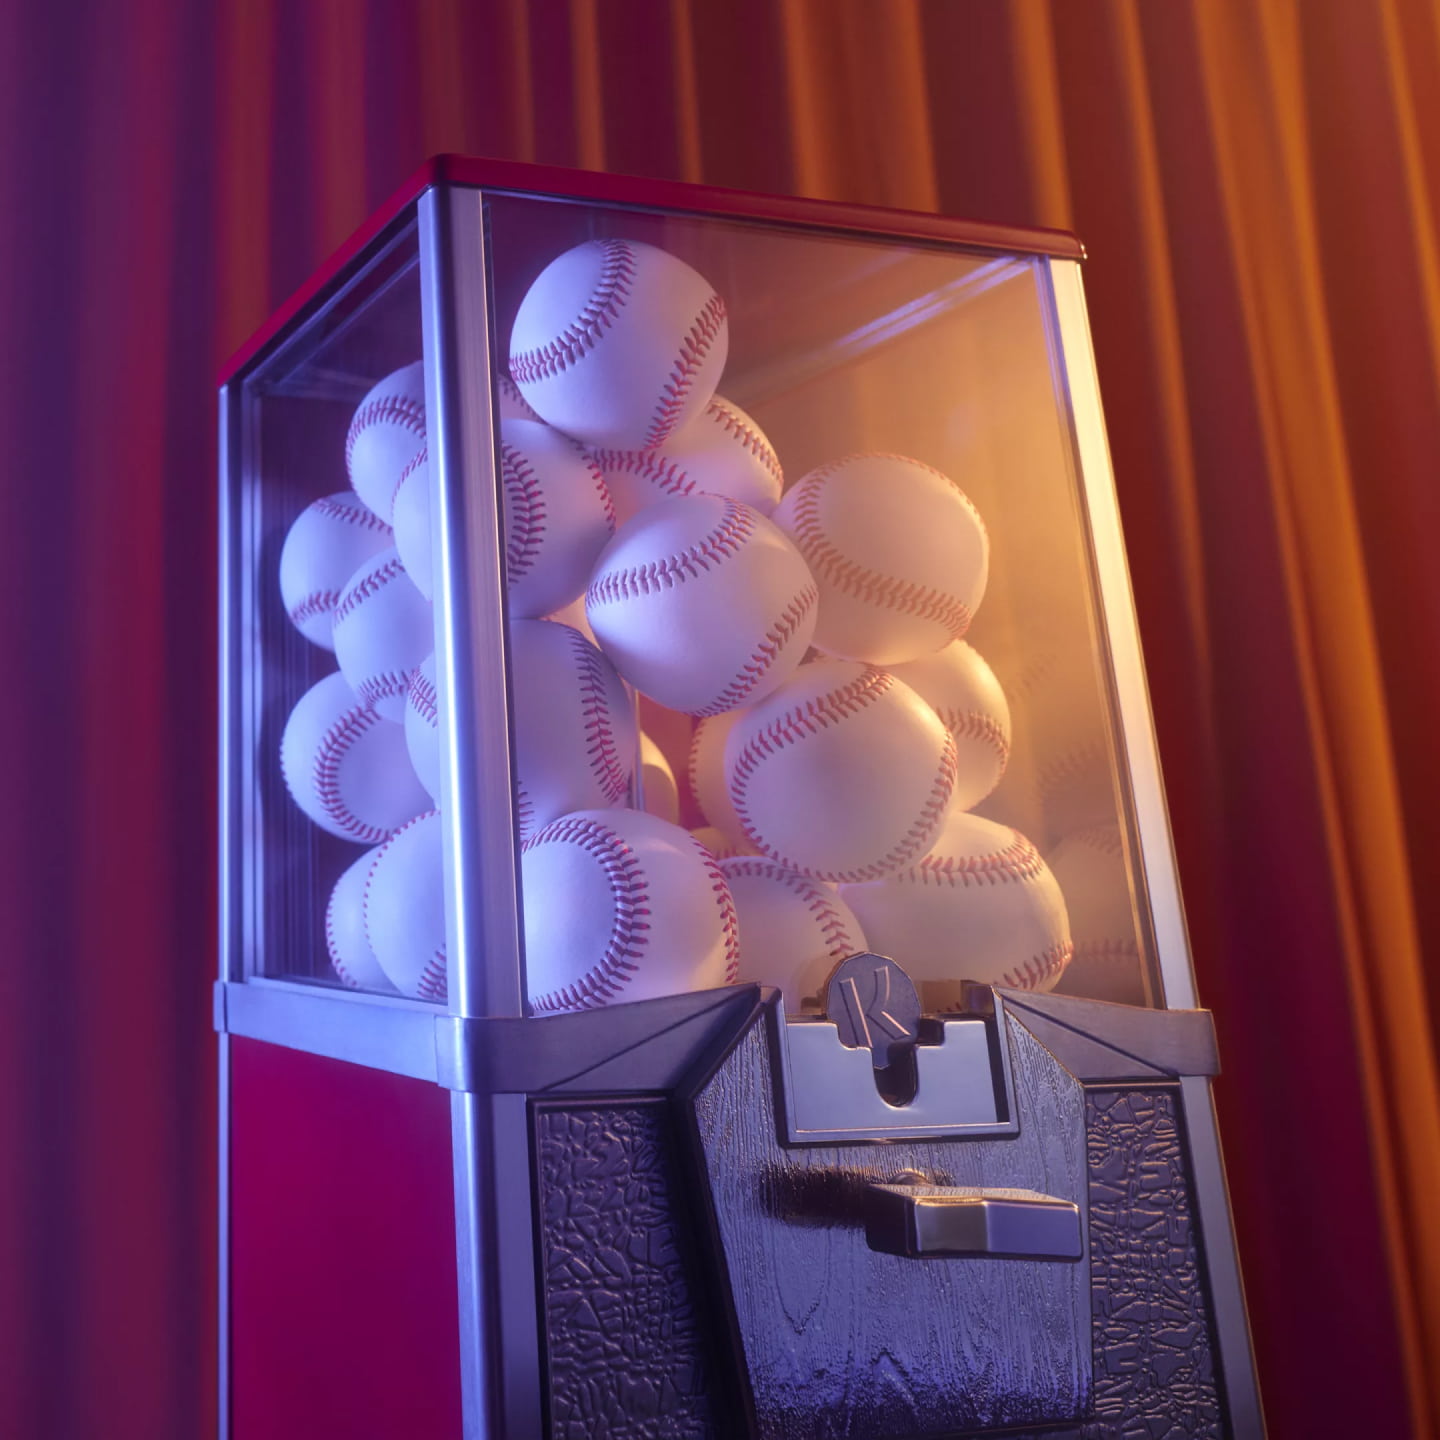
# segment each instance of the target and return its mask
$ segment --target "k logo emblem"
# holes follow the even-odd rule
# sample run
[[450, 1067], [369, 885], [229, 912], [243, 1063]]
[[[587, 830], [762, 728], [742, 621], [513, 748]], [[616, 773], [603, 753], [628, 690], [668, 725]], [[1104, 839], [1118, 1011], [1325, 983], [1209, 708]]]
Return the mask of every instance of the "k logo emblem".
[[887, 1068], [892, 1062], [892, 1049], [917, 1042], [921, 1009], [917, 991], [909, 976], [897, 963], [882, 956], [867, 953], [850, 957], [839, 965], [829, 979], [826, 995], [827, 1017], [836, 1024], [841, 1042], [849, 1048], [869, 1048], [876, 1068]]

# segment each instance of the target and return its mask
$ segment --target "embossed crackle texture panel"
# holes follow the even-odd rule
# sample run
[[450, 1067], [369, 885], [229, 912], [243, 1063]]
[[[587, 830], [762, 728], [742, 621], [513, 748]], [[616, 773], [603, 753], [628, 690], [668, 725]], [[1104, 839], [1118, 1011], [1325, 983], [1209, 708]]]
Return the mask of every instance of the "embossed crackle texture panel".
[[548, 1365], [550, 1433], [554, 1440], [706, 1440], [735, 1432], [721, 1421], [713, 1395], [718, 1394], [711, 1334], [695, 1302], [699, 1288], [669, 1111], [662, 1103], [537, 1109], [535, 1122], [538, 1193], [542, 1219], [542, 1280]]

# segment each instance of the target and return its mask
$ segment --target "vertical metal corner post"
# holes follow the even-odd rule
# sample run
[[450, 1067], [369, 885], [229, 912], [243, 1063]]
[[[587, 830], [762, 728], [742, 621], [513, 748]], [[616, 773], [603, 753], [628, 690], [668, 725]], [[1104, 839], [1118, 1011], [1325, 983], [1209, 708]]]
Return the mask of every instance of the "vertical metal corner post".
[[[440, 184], [425, 191], [418, 204], [429, 462], [437, 474], [435, 532], [436, 673], [441, 715], [443, 831], [450, 1009], [457, 1017], [523, 1016], [524, 1000], [507, 679], [502, 529], [495, 461], [484, 204], [477, 189]], [[524, 1096], [457, 1093], [452, 1098], [464, 1435], [469, 1440], [540, 1440], [542, 1420], [528, 1121]]]
[[[234, 393], [238, 380], [221, 387], [218, 399], [218, 450], [219, 464], [218, 529], [218, 837], [218, 979], [223, 982], [240, 978], [242, 966], [236, 922], [236, 902], [239, 880], [234, 815], [239, 796], [237, 765], [239, 761], [235, 689], [238, 627], [238, 571], [235, 554], [240, 465], [239, 406]], [[229, 1036], [222, 1032], [217, 1037], [218, 1088], [217, 1145], [217, 1433], [220, 1440], [230, 1436], [230, 1287], [229, 1282], [230, 1216], [230, 1072]]]
[[[1110, 653], [1166, 1009], [1189, 1009], [1198, 1004], [1134, 604], [1122, 533], [1079, 261], [1045, 261], [1052, 308], [1058, 380], [1069, 403], [1075, 453], [1094, 552], [1102, 612]], [[1185, 1135], [1192, 1174], [1230, 1434], [1237, 1440], [1263, 1440], [1264, 1426], [1209, 1077], [1181, 1078]]]
[[1111, 661], [1125, 762], [1128, 766], [1145, 887], [1148, 895], [1165, 1008], [1186, 1010], [1197, 1006], [1195, 985], [1134, 604], [1079, 266], [1078, 261], [1048, 260], [1041, 271], [1048, 279], [1053, 345], [1056, 356], [1057, 382], [1069, 407], [1073, 446], [1093, 551], [1104, 634]]

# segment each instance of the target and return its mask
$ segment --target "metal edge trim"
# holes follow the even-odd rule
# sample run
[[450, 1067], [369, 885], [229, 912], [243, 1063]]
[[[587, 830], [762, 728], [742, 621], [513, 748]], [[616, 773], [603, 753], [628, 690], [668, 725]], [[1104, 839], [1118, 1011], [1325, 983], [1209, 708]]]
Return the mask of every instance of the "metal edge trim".
[[1079, 265], [1075, 261], [1049, 260], [1041, 268], [1049, 288], [1059, 362], [1069, 406], [1075, 458], [1091, 532], [1100, 611], [1109, 651], [1125, 759], [1127, 764], [1141, 860], [1165, 1008], [1194, 1009], [1198, 1006], [1181, 894], [1129, 572]]
[[218, 1035], [217, 1138], [217, 1353], [217, 1440], [229, 1440], [231, 1432], [231, 1323], [230, 1300], [230, 1160], [231, 1100], [230, 1050], [228, 1034]]

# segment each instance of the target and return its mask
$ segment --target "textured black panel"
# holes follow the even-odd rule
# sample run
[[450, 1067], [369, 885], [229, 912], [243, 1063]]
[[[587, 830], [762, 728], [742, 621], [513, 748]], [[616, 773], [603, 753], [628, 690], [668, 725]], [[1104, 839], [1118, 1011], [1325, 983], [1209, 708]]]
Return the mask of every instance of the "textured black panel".
[[669, 1113], [663, 1102], [638, 1102], [577, 1107], [536, 1107], [535, 1120], [538, 1201], [542, 1222], [542, 1297], [549, 1383], [550, 1433], [554, 1440], [707, 1440], [722, 1433], [714, 1403], [710, 1337], [696, 1306], [695, 1270], [686, 1231], [688, 1210], [678, 1173]]
[[1198, 1240], [1180, 1131], [1179, 1096], [1170, 1089], [1093, 1091], [1087, 1094], [1091, 1242], [1094, 1285], [1096, 1412], [1101, 1424], [1088, 1433], [1114, 1440], [1215, 1440], [1223, 1433]]

